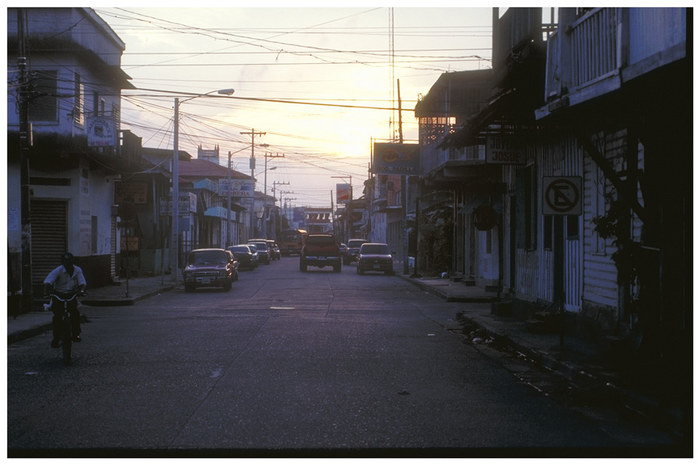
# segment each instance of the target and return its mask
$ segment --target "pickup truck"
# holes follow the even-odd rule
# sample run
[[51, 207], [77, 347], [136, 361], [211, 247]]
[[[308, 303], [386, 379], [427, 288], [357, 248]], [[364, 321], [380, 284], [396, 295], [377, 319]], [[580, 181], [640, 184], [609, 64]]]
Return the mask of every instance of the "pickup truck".
[[335, 272], [340, 272], [342, 264], [339, 245], [334, 236], [327, 234], [309, 234], [306, 238], [302, 246], [300, 257], [300, 271], [306, 272], [308, 266], [314, 266], [322, 268], [326, 266], [332, 266]]

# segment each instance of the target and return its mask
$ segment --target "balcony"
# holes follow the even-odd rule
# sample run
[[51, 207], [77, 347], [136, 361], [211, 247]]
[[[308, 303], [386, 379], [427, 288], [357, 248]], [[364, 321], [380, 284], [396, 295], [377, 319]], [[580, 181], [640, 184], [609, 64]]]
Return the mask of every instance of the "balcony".
[[578, 104], [617, 90], [630, 80], [686, 57], [686, 8], [594, 8], [577, 18], [575, 9], [563, 8], [560, 12], [560, 24], [557, 32], [553, 33], [547, 43], [547, 60], [545, 90], [546, 106], [535, 111], [538, 119], [562, 108]]
[[421, 147], [421, 173], [429, 176], [438, 171], [448, 173], [458, 167], [485, 164], [485, 145], [475, 145], [458, 148], [440, 149], [437, 144], [432, 144]]
[[493, 63], [494, 69], [504, 69], [508, 67], [508, 63], [514, 56], [517, 52], [530, 44], [541, 42], [543, 30], [542, 25], [542, 8], [509, 8], [501, 18], [494, 20], [493, 24], [494, 28], [493, 35]]

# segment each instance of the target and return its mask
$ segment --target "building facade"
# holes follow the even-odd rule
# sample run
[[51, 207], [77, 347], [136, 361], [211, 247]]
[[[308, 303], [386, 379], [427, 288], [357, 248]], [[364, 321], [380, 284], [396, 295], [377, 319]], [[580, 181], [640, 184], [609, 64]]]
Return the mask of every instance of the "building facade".
[[[692, 239], [692, 61], [690, 41], [693, 11], [683, 8], [559, 8], [552, 24], [544, 23], [542, 8], [509, 8], [502, 16], [494, 9], [492, 94], [487, 104], [437, 144], [444, 149], [468, 149], [484, 145], [486, 165], [494, 165], [490, 178], [501, 184], [502, 192], [492, 191], [484, 200], [485, 230], [496, 232], [499, 275], [496, 285], [513, 314], [528, 316], [538, 312], [556, 319], [575, 317], [577, 328], [625, 341], [626, 349], [654, 358], [690, 353], [692, 312], [691, 261]], [[482, 257], [489, 242], [467, 240], [466, 256]], [[471, 167], [460, 177], [467, 184], [478, 168]], [[478, 213], [457, 198], [454, 203], [472, 215]]]
[[[91, 8], [8, 8], [8, 174], [8, 234], [10, 293], [38, 291], [46, 274], [60, 263], [60, 255], [70, 250], [90, 278], [89, 287], [109, 283], [116, 274], [116, 221], [118, 213], [114, 207], [114, 185], [123, 166], [119, 153], [120, 92], [130, 87], [129, 78], [119, 67], [125, 44]], [[18, 266], [31, 272], [23, 278]]]

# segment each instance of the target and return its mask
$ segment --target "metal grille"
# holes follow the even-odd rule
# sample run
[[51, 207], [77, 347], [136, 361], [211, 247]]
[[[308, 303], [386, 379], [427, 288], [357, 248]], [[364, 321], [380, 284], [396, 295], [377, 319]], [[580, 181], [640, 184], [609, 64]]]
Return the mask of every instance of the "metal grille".
[[67, 206], [66, 201], [38, 200], [32, 199], [30, 215], [31, 221], [31, 247], [32, 269], [32, 285], [41, 285], [48, 273], [60, 264], [61, 255], [66, 252], [67, 240], [66, 216]]

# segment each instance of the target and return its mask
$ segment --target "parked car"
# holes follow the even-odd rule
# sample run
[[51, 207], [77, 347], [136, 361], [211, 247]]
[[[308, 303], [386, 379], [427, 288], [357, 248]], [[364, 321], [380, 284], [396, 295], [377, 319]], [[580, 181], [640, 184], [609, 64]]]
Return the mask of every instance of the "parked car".
[[347, 244], [347, 250], [343, 258], [343, 263], [347, 265], [354, 261], [356, 261], [361, 245], [368, 242], [366, 239], [350, 239]]
[[272, 260], [280, 260], [281, 258], [281, 252], [279, 247], [275, 240], [269, 240], [267, 241], [270, 247], [271, 257]]
[[378, 271], [383, 272], [388, 275], [394, 274], [393, 265], [393, 258], [386, 243], [372, 243], [366, 242], [361, 245], [357, 262], [357, 273], [362, 274], [367, 271]]
[[340, 243], [339, 246], [339, 248], [341, 256], [342, 257], [344, 258], [347, 252], [347, 245], [344, 243]]
[[326, 266], [332, 266], [335, 272], [341, 272], [342, 266], [342, 260], [340, 255], [339, 246], [334, 236], [327, 234], [309, 234], [306, 238], [302, 247], [300, 257], [300, 270], [303, 272], [307, 271], [307, 266], [313, 266], [322, 268]]
[[255, 269], [258, 265], [257, 254], [254, 253], [249, 244], [239, 244], [226, 248], [231, 252], [232, 252], [235, 258], [239, 263], [239, 269], [247, 269], [251, 270]]
[[249, 239], [247, 244], [252, 244], [256, 246], [258, 254], [259, 263], [263, 263], [269, 265], [271, 261], [271, 255], [269, 245], [266, 239]]
[[239, 263], [234, 257], [233, 253], [224, 249], [219, 248], [193, 249], [188, 255], [183, 273], [186, 292], [190, 292], [200, 287], [221, 287], [228, 292], [231, 288], [233, 282], [238, 280], [238, 269]]
[[246, 245], [250, 249], [253, 255], [253, 259], [257, 268], [259, 261], [259, 255], [257, 249], [257, 248], [254, 244], [250, 243], [247, 243], [243, 245]]

